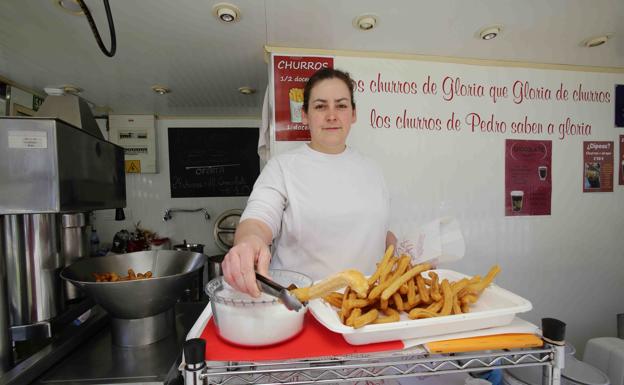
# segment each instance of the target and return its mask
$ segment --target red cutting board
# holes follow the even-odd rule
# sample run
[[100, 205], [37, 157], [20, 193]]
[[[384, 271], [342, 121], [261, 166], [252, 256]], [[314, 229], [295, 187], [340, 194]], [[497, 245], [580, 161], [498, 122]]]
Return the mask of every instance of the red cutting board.
[[307, 358], [386, 351], [404, 349], [402, 341], [394, 341], [363, 345], [350, 345], [343, 339], [342, 335], [332, 332], [320, 324], [311, 314], [307, 313], [304, 319], [304, 326], [302, 332], [291, 339], [278, 344], [264, 347], [244, 347], [231, 344], [219, 337], [212, 316], [207, 324], [200, 337], [206, 341], [206, 361], [260, 361]]

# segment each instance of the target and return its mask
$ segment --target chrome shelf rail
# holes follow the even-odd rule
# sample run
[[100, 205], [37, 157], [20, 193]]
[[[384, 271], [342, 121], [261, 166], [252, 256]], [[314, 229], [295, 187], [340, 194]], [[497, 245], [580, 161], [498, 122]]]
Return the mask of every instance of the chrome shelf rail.
[[392, 352], [331, 357], [322, 359], [258, 362], [224, 362], [208, 361], [206, 369], [200, 376], [204, 383], [216, 385], [253, 384], [294, 384], [327, 383], [376, 380], [417, 376], [425, 376], [526, 366], [544, 366], [549, 368], [543, 383], [558, 385], [560, 367], [556, 364], [558, 355], [564, 353], [553, 346], [546, 344], [544, 348], [531, 349], [500, 350], [489, 352], [480, 352], [437, 355], [425, 353], [419, 348]]

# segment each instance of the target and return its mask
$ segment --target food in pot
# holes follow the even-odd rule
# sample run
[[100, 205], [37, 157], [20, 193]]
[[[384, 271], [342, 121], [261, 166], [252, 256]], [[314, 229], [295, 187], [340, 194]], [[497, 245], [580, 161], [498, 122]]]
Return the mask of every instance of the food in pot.
[[[493, 281], [501, 268], [497, 265], [493, 266], [484, 278], [477, 276], [470, 279], [466, 278], [453, 282], [446, 279], [441, 281], [430, 264], [425, 263], [411, 266], [411, 256], [405, 255], [398, 257], [393, 256], [394, 249], [390, 245], [376, 271], [368, 280], [369, 287], [365, 296], [348, 286], [343, 293], [333, 292], [323, 297], [325, 301], [336, 308], [340, 319], [345, 325], [359, 328], [369, 324], [395, 322], [399, 321], [403, 312], [411, 319], [427, 318], [466, 313], [470, 311], [470, 306], [476, 302], [481, 294]], [[421, 275], [428, 271], [428, 279]]]
[[107, 282], [128, 281], [146, 279], [152, 278], [153, 275], [151, 271], [148, 271], [144, 273], [137, 273], [132, 269], [127, 269], [128, 276], [121, 276], [114, 272], [107, 272], [101, 273], [93, 272], [92, 275], [96, 282]]

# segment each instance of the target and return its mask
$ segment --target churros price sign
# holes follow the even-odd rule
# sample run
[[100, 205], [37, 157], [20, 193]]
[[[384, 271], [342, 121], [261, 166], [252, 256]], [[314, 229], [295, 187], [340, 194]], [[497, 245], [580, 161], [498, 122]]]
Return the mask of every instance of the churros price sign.
[[507, 139], [506, 143], [505, 164], [505, 216], [532, 215], [551, 215], [552, 179], [551, 175], [552, 153], [552, 142], [548, 140], [515, 140]]
[[275, 133], [277, 141], [310, 141], [310, 134], [307, 125], [303, 124], [302, 119], [303, 93], [305, 84], [311, 75], [323, 68], [333, 68], [333, 57], [299, 56], [273, 56], [273, 82]]
[[624, 135], [620, 135], [619, 138], [620, 146], [620, 150], [619, 152], [620, 156], [618, 164], [619, 174], [619, 185], [624, 185]]
[[583, 192], [613, 192], [613, 181], [614, 143], [611, 141], [585, 141], [583, 144], [584, 151], [583, 174]]

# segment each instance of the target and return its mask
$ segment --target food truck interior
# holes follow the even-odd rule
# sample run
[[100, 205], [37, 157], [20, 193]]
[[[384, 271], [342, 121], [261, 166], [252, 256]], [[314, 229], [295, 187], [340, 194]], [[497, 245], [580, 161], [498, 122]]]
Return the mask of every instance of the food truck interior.
[[[48, 0], [32, 1], [0, 1], [0, 384], [212, 383], [295, 383], [352, 382], [429, 384], [534, 383], [624, 384], [624, 102], [624, 3], [620, 0], [486, 1], [262, 0]], [[367, 326], [340, 318], [349, 293], [294, 302], [304, 308], [305, 316], [270, 300], [271, 311], [248, 299], [228, 298], [220, 264], [234, 243], [234, 235], [255, 182], [269, 160], [304, 145], [311, 137], [302, 115], [304, 83], [318, 68], [344, 69], [353, 77], [356, 118], [346, 144], [377, 163], [384, 175], [390, 200], [389, 226], [398, 237], [396, 264], [371, 281], [360, 312], [376, 311], [377, 323], [389, 308], [399, 309], [398, 322]], [[412, 289], [440, 296], [410, 315], [407, 303]], [[427, 261], [435, 270], [403, 275]], [[456, 290], [464, 277], [471, 280], [473, 292]], [[369, 301], [391, 286], [386, 303]], [[339, 281], [356, 295], [353, 275]], [[245, 348], [252, 341], [274, 343], [271, 348]], [[297, 291], [274, 289], [287, 303]], [[323, 344], [323, 336], [336, 337], [336, 344]], [[461, 338], [483, 338], [492, 337], [468, 344]]]

